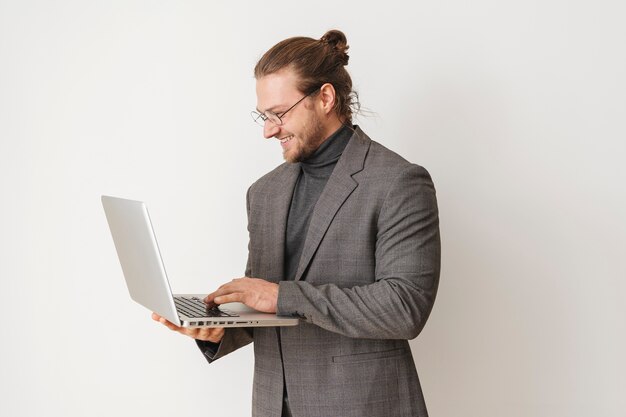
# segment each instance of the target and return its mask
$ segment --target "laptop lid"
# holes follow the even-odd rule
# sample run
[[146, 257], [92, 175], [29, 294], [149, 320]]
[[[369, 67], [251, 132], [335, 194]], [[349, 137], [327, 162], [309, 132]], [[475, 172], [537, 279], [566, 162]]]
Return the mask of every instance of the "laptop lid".
[[173, 299], [169, 283], [146, 206], [143, 202], [102, 195], [102, 203], [130, 295], [133, 300], [177, 325], [181, 324]]
[[[109, 196], [102, 196], [102, 203], [130, 295], [133, 300], [179, 326], [233, 327], [289, 326], [298, 324], [299, 320], [293, 317], [284, 317], [256, 311], [240, 303], [230, 303], [226, 306], [228, 310], [235, 313], [235, 317], [230, 318], [218, 317], [190, 317], [178, 310], [170, 286], [146, 205], [140, 201], [132, 200]], [[180, 295], [189, 298], [200, 298], [204, 295]]]

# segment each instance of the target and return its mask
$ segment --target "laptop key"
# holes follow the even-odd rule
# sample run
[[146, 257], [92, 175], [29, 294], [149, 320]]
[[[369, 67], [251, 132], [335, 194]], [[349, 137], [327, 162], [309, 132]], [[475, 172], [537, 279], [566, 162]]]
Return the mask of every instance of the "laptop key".
[[190, 317], [238, 317], [238, 315], [232, 312], [216, 307], [209, 309], [203, 301], [196, 297], [175, 297], [175, 301], [176, 307], [186, 315]]

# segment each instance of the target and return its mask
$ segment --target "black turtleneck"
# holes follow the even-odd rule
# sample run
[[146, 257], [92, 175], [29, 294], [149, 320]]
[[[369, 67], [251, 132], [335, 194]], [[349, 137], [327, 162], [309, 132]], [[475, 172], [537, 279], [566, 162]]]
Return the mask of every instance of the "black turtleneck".
[[343, 125], [325, 141], [321, 145], [311, 157], [304, 161], [300, 162], [301, 171], [293, 192], [287, 223], [285, 241], [284, 276], [286, 280], [293, 280], [295, 277], [312, 215], [316, 203], [353, 133], [351, 126]]

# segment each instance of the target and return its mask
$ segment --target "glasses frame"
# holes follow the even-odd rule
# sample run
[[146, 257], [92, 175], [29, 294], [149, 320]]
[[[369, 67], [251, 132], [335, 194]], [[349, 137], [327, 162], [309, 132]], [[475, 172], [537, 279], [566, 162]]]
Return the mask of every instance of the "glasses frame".
[[250, 113], [254, 121], [261, 126], [265, 127], [265, 124], [268, 120], [278, 126], [282, 126], [284, 124], [283, 119], [284, 116], [301, 102], [308, 97], [319, 91], [319, 87], [314, 89], [309, 93], [304, 96], [300, 99], [294, 104], [282, 113], [276, 113], [269, 111], [261, 112], [254, 110]]

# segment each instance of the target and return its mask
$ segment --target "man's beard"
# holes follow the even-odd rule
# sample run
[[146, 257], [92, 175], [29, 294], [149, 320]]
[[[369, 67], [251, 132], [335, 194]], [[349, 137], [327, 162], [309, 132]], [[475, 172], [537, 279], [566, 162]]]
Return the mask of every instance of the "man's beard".
[[323, 136], [324, 128], [322, 124], [317, 118], [313, 118], [309, 126], [304, 127], [301, 136], [294, 138], [297, 142], [297, 149], [293, 149], [298, 151], [295, 155], [288, 157], [285, 154], [285, 161], [293, 163], [305, 161], [313, 155], [326, 138]]

